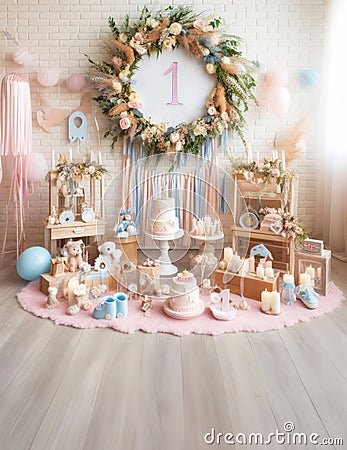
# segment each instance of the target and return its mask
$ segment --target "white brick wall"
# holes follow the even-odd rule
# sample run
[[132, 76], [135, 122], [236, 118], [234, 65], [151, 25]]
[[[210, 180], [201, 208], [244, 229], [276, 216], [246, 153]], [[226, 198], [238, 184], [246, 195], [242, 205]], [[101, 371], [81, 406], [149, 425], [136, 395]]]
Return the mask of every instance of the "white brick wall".
[[[248, 115], [248, 140], [253, 149], [270, 154], [273, 135], [289, 128], [305, 113], [308, 119], [307, 148], [305, 159], [294, 165], [300, 176], [300, 191], [299, 214], [310, 228], [314, 222], [316, 167], [316, 129], [319, 87], [304, 91], [295, 86], [295, 78], [301, 68], [320, 69], [323, 48], [324, 0], [234, 0], [230, 1], [210, 0], [197, 0], [192, 2], [196, 11], [210, 11], [223, 18], [228, 31], [244, 38], [244, 51], [249, 58], [258, 59], [269, 68], [287, 69], [290, 79], [289, 88], [292, 94], [292, 104], [287, 119], [280, 120], [270, 113], [257, 111], [253, 107]], [[29, 72], [32, 96], [34, 151], [41, 152], [49, 162], [52, 147], [58, 152], [69, 149], [67, 137], [67, 120], [60, 127], [53, 127], [50, 135], [37, 126], [35, 114], [39, 108], [39, 95], [45, 96], [54, 105], [72, 111], [79, 103], [82, 93], [69, 93], [63, 81], [73, 72], [87, 73], [88, 65], [83, 53], [87, 53], [97, 60], [102, 57], [101, 41], [108, 36], [108, 16], [113, 15], [120, 24], [127, 12], [133, 18], [137, 18], [145, 2], [149, 7], [158, 8], [183, 2], [173, 1], [159, 4], [155, 1], [146, 2], [131, 0], [0, 0], [0, 27], [7, 30], [16, 37], [22, 46], [28, 46], [33, 57], [33, 65], [27, 69], [20, 68], [11, 61], [10, 54], [13, 48], [0, 39], [0, 77], [11, 71]], [[47, 215], [47, 185], [43, 183], [35, 189], [35, 194], [28, 194], [27, 233], [28, 245], [41, 244], [43, 239], [42, 222]], [[61, 80], [59, 85], [51, 88], [41, 88], [35, 79], [38, 68], [45, 66], [59, 68]], [[112, 153], [108, 140], [102, 140], [102, 147], [105, 163], [113, 175], [121, 169], [121, 148]], [[102, 126], [104, 120], [94, 104], [88, 119], [89, 130], [86, 148], [96, 148], [97, 142], [93, 120], [94, 114]], [[0, 225], [2, 230], [6, 215], [6, 201], [8, 196], [9, 178], [6, 173], [0, 188]], [[116, 214], [115, 207], [120, 202], [119, 189], [114, 188], [113, 199], [108, 205], [110, 225], [113, 225], [113, 218]], [[226, 159], [221, 155], [219, 164], [226, 165]], [[237, 147], [241, 151], [240, 142], [232, 141]], [[15, 235], [11, 234], [11, 246]]]

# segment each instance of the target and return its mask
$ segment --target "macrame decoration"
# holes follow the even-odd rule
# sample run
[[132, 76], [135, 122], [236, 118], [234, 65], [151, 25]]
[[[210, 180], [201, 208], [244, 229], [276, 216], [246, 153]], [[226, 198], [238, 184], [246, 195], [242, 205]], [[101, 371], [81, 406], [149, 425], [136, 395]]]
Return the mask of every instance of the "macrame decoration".
[[25, 240], [24, 219], [24, 204], [25, 196], [28, 190], [27, 170], [26, 166], [27, 162], [27, 157], [31, 154], [32, 144], [32, 116], [30, 92], [29, 84], [25, 75], [18, 73], [10, 73], [3, 78], [1, 86], [1, 136], [0, 155], [11, 158], [12, 170], [10, 189], [7, 207], [7, 220], [4, 237], [2, 251], [3, 255], [6, 247], [9, 221], [9, 211], [13, 202], [15, 210], [15, 217], [17, 246], [16, 251], [18, 256]]

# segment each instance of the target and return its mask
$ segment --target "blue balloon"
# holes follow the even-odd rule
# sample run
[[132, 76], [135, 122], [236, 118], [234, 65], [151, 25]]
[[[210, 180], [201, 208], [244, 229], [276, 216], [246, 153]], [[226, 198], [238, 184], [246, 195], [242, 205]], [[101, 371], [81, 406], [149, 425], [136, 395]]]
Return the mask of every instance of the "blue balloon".
[[319, 75], [315, 70], [311, 69], [303, 69], [299, 72], [298, 77], [299, 83], [302, 88], [307, 88], [313, 86], [318, 81]]
[[25, 250], [19, 257], [16, 264], [16, 269], [19, 276], [25, 280], [29, 281], [33, 281], [38, 279], [41, 274], [49, 272], [50, 269], [51, 255], [48, 250], [42, 247], [38, 246], [34, 246]]

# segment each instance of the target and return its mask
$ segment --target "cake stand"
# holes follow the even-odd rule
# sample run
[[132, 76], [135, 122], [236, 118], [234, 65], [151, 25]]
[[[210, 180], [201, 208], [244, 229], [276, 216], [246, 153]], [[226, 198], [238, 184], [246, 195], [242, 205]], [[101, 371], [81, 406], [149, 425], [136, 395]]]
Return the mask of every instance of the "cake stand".
[[170, 276], [174, 275], [178, 272], [178, 268], [171, 262], [168, 252], [170, 247], [168, 241], [177, 239], [181, 238], [184, 234], [184, 230], [180, 229], [175, 233], [171, 235], [164, 236], [153, 234], [146, 232], [146, 234], [153, 239], [159, 242], [160, 255], [157, 261], [160, 265], [160, 276]]
[[[190, 233], [190, 237], [195, 240], [204, 242], [206, 244], [215, 242], [224, 238], [224, 233], [221, 233], [217, 235], [210, 235], [212, 236], [204, 235], [194, 235]], [[210, 254], [217, 259], [218, 262], [219, 258], [216, 258], [214, 254], [214, 246], [212, 250], [209, 254]], [[205, 253], [204, 249], [202, 252], [200, 250], [199, 253]]]

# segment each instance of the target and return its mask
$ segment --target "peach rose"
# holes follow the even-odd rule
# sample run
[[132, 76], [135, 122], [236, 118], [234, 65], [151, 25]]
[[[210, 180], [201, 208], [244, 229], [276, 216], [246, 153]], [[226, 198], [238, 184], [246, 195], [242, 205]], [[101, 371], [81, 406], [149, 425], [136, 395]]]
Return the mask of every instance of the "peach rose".
[[126, 130], [126, 129], [130, 128], [131, 122], [129, 118], [127, 117], [123, 117], [121, 120], [120, 118], [119, 125], [122, 130]]

